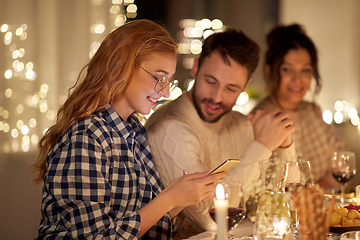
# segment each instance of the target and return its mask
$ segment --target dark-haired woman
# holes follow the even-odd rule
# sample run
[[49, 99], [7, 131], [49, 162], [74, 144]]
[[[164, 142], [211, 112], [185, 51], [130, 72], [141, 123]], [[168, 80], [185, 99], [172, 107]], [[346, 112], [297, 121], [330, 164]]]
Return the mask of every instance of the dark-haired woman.
[[286, 26], [279, 26], [270, 31], [267, 37], [267, 44], [268, 48], [265, 57], [265, 82], [269, 95], [264, 99], [251, 111], [254, 112], [259, 109], [268, 110], [279, 108], [284, 110], [290, 117], [294, 123], [295, 130], [292, 134], [292, 138], [295, 144], [297, 154], [310, 161], [315, 182], [319, 183], [323, 188], [329, 188], [338, 185], [329, 171], [330, 162], [330, 158], [334, 151], [345, 148], [345, 143], [337, 136], [334, 128], [326, 124], [322, 119], [322, 114], [319, 106], [312, 102], [304, 101], [304, 96], [310, 90], [311, 81], [316, 81], [313, 99], [319, 92], [321, 88], [321, 81], [318, 66], [317, 50], [313, 42], [307, 35], [303, 28], [297, 24]]

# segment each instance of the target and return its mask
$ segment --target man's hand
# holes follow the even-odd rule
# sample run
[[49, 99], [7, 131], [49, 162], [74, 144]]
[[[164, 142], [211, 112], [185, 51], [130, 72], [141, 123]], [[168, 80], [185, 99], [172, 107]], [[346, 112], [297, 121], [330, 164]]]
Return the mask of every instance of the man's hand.
[[291, 134], [295, 129], [292, 121], [287, 114], [279, 109], [276, 109], [271, 111], [263, 110], [257, 110], [255, 114], [249, 114], [248, 118], [251, 122], [253, 126], [254, 132], [254, 140], [262, 144], [272, 151], [279, 147], [286, 147], [292, 144]]

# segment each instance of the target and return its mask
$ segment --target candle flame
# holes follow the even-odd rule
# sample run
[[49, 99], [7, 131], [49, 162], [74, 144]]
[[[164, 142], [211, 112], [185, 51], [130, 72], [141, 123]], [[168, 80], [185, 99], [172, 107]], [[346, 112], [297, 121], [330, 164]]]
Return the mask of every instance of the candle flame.
[[223, 185], [219, 183], [218, 185], [217, 183], [216, 190], [216, 198], [220, 200], [225, 200], [225, 193]]

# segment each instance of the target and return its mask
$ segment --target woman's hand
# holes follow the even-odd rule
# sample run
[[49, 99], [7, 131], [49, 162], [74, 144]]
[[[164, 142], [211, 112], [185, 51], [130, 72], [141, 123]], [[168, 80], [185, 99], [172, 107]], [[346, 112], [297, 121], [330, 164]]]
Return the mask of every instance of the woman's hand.
[[255, 115], [249, 113], [248, 118], [251, 122], [253, 126], [254, 134], [254, 140], [262, 144], [272, 151], [279, 147], [286, 147], [291, 144], [291, 134], [295, 129], [292, 121], [286, 113], [278, 109], [276, 109], [271, 111], [261, 110], [256, 111]]
[[215, 174], [209, 174], [209, 172], [203, 172], [201, 173], [187, 174], [173, 181], [163, 192], [168, 195], [173, 203], [173, 208], [178, 207], [185, 207], [191, 205], [197, 204], [201, 201], [209, 199], [214, 186], [214, 183], [227, 175], [226, 172]]

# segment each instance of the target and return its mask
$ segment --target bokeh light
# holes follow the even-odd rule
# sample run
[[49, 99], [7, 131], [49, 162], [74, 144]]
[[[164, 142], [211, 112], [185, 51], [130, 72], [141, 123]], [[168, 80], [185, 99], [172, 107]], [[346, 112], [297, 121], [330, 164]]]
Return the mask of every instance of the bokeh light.
[[331, 111], [332, 110], [326, 109], [323, 113], [322, 117], [324, 122], [328, 124], [331, 124], [333, 119], [332, 115], [333, 117], [333, 115]]
[[334, 122], [337, 124], [341, 124], [343, 122], [344, 118], [343, 114], [341, 112], [337, 111], [336, 113], [335, 111], [334, 118]]

